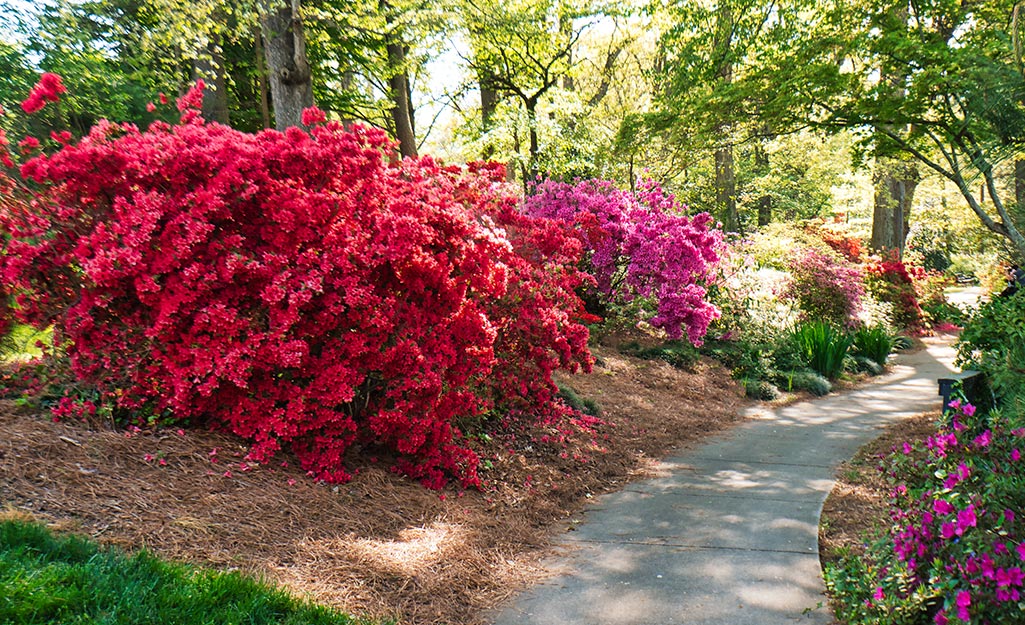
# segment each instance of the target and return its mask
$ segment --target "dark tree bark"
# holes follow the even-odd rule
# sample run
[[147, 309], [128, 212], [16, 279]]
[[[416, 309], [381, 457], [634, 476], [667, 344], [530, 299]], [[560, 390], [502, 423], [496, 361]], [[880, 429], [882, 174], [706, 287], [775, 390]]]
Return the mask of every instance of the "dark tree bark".
[[204, 120], [229, 125], [229, 112], [226, 63], [219, 41], [211, 41], [207, 49], [208, 58], [198, 59], [193, 62], [193, 79], [203, 79], [206, 86], [203, 93], [202, 112]]
[[261, 22], [276, 129], [281, 130], [294, 126], [302, 126], [301, 119], [302, 111], [313, 105], [312, 78], [306, 51], [306, 43], [300, 8], [300, 0], [262, 0], [263, 13]]
[[259, 96], [258, 94], [262, 128], [271, 128], [271, 122], [269, 98], [267, 68], [266, 59], [263, 47], [262, 35], [259, 26], [257, 26], [254, 35], [255, 60], [258, 86]]
[[384, 0], [380, 0], [378, 7], [384, 14], [388, 30], [385, 39], [390, 95], [392, 102], [390, 112], [394, 126], [395, 136], [399, 143], [400, 154], [403, 158], [417, 156], [417, 150], [411, 101], [411, 91], [406, 61], [406, 47], [401, 40], [401, 36], [391, 28], [394, 20], [389, 3]]
[[899, 259], [903, 258], [906, 237], [909, 229], [911, 206], [920, 176], [916, 163], [883, 158], [878, 159], [874, 176], [875, 196], [871, 242], [872, 249], [884, 253], [895, 253]]
[[[478, 69], [478, 78], [481, 106], [481, 124], [482, 132], [485, 136], [492, 129], [494, 117], [499, 101], [499, 93], [493, 84], [494, 79], [490, 71]], [[486, 160], [494, 156], [495, 148], [491, 141], [486, 140], [482, 150], [482, 157]]]

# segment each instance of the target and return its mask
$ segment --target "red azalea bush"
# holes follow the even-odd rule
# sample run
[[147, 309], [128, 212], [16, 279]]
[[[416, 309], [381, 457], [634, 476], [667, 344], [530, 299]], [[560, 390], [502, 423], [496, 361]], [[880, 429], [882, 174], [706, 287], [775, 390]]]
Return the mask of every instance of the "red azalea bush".
[[826, 228], [816, 228], [815, 232], [830, 248], [842, 256], [850, 262], [856, 264], [861, 262], [864, 251], [862, 240], [856, 237], [830, 230]]
[[462, 441], [457, 423], [474, 423], [497, 411], [551, 415], [555, 390], [553, 369], [590, 367], [586, 328], [575, 321], [583, 306], [574, 291], [586, 278], [575, 269], [581, 253], [579, 241], [555, 222], [523, 216], [488, 169], [442, 169], [428, 158], [390, 163], [394, 148], [383, 132], [358, 126], [346, 133], [339, 124], [247, 134], [198, 118], [199, 90], [181, 100], [182, 124], [154, 123], [148, 130], [102, 122], [80, 141], [23, 163], [20, 173], [25, 185], [38, 189], [23, 201], [3, 203], [2, 226], [6, 241], [0, 269], [17, 298], [20, 318], [38, 327], [52, 325], [78, 376], [93, 383], [120, 409], [176, 420], [210, 420], [252, 441], [250, 459], [266, 462], [282, 445], [294, 448], [304, 468], [323, 481], [346, 481], [345, 453], [354, 446], [377, 446], [398, 454], [397, 468], [435, 488], [454, 474], [466, 485], [477, 483], [477, 458]]
[[919, 303], [914, 274], [924, 279], [924, 270], [908, 266], [899, 259], [894, 252], [887, 256], [868, 264], [865, 283], [869, 291], [880, 301], [892, 304], [894, 312], [894, 323], [901, 328], [914, 332], [921, 332], [924, 327], [923, 311]]
[[689, 217], [683, 214], [684, 208], [652, 181], [645, 181], [637, 193], [617, 189], [610, 181], [584, 180], [573, 184], [548, 180], [535, 185], [524, 201], [523, 210], [528, 215], [559, 220], [576, 228], [588, 254], [587, 270], [595, 278], [598, 290], [605, 303], [620, 304], [644, 298], [653, 302], [654, 312], [649, 323], [664, 330], [671, 339], [678, 339], [685, 333], [692, 344], [700, 345], [709, 325], [721, 313], [708, 299], [705, 286], [714, 279], [723, 245], [721, 231], [715, 229], [710, 214], [702, 213]]

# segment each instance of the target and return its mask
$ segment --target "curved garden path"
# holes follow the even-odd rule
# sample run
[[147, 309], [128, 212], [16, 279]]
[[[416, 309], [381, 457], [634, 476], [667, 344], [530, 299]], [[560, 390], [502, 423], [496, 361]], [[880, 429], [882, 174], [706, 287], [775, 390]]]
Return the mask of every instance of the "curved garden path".
[[757, 408], [745, 423], [663, 462], [664, 476], [632, 484], [625, 490], [600, 498], [573, 533], [566, 535], [567, 555], [553, 563], [562, 574], [526, 591], [494, 618], [495, 625], [713, 625], [829, 624], [833, 620], [825, 600], [818, 555], [818, 523], [823, 504], [832, 487], [835, 468], [891, 422], [940, 407], [936, 380], [952, 371], [953, 352], [949, 340], [931, 339], [923, 351], [898, 356], [890, 373], [857, 390], [776, 409]]

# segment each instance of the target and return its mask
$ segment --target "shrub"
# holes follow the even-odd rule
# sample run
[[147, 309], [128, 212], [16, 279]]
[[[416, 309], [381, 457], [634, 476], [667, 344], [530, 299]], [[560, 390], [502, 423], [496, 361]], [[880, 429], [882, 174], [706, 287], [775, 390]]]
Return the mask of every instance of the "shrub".
[[649, 300], [654, 303], [650, 324], [665, 331], [670, 339], [679, 339], [685, 333], [692, 344], [699, 345], [711, 321], [720, 313], [707, 299], [706, 285], [714, 279], [722, 242], [722, 233], [715, 228], [708, 212], [686, 217], [683, 207], [651, 181], [644, 183], [636, 194], [617, 189], [611, 182], [596, 180], [580, 181], [574, 184], [549, 180], [534, 185], [522, 205], [526, 215], [559, 220], [574, 226], [588, 254], [586, 269], [594, 277], [601, 305], [595, 312], [604, 312], [614, 306], [628, 306], [637, 301]]
[[787, 371], [777, 374], [776, 381], [779, 387], [788, 392], [807, 391], [816, 396], [823, 396], [827, 394], [832, 390], [832, 386], [828, 380], [822, 376], [812, 371], [802, 370], [795, 371]]
[[894, 255], [891, 256], [869, 264], [866, 274], [865, 281], [868, 290], [879, 300], [893, 305], [894, 323], [899, 328], [917, 333], [924, 328], [924, 317], [919, 303], [914, 281], [909, 268]]
[[874, 360], [870, 358], [862, 356], [855, 356], [852, 358], [854, 365], [854, 369], [857, 371], [867, 373], [872, 376], [881, 375], [884, 371], [884, 367]]
[[1020, 291], [1011, 297], [996, 297], [982, 305], [965, 327], [957, 343], [959, 367], [983, 370], [1002, 407], [1021, 417], [1025, 426], [1025, 323], [1025, 291]]
[[805, 320], [821, 320], [839, 326], [851, 326], [855, 324], [860, 302], [864, 292], [861, 282], [862, 276], [858, 269], [832, 256], [813, 250], [805, 250], [797, 254], [791, 265], [791, 279], [784, 291], [783, 296], [796, 301]]
[[793, 332], [792, 339], [803, 358], [807, 366], [817, 373], [831, 380], [839, 377], [843, 370], [844, 359], [853, 340], [851, 336], [824, 322], [809, 322], [800, 324]]
[[1008, 623], [1021, 622], [1025, 551], [1022, 512], [1025, 508], [1025, 464], [1020, 454], [1025, 445], [1025, 431], [1009, 428], [1005, 422], [975, 412], [974, 407], [955, 400], [951, 406], [956, 411], [939, 431], [924, 442], [907, 442], [884, 461], [882, 469], [894, 482], [890, 505], [891, 526], [888, 532], [869, 544], [865, 554], [852, 554], [827, 568], [825, 576], [839, 619], [856, 624], [938, 623]]
[[640, 345], [624, 346], [624, 352], [646, 360], [661, 360], [676, 368], [687, 370], [691, 370], [701, 357], [699, 351], [693, 346], [688, 343], [677, 341], [670, 341], [660, 345], [641, 349]]
[[148, 130], [102, 122], [80, 141], [26, 161], [20, 170], [27, 183], [42, 189], [27, 201], [4, 204], [0, 225], [7, 239], [1, 263], [4, 282], [17, 292], [20, 317], [38, 327], [54, 324], [56, 340], [67, 350], [77, 376], [92, 383], [121, 411], [178, 420], [210, 420], [251, 441], [250, 460], [267, 461], [281, 446], [291, 446], [306, 470], [325, 481], [346, 481], [345, 454], [355, 444], [380, 446], [397, 454], [397, 469], [436, 488], [455, 475], [466, 485], [475, 484], [477, 459], [453, 423], [475, 422], [497, 412], [527, 416], [558, 414], [552, 370], [589, 367], [582, 304], [574, 292], [586, 278], [575, 269], [581, 253], [579, 242], [558, 223], [517, 213], [515, 198], [498, 183], [502, 171], [480, 167], [442, 169], [428, 158], [391, 162], [394, 147], [381, 131], [356, 126], [348, 133], [337, 123], [250, 135], [198, 118], [201, 91], [195, 90], [181, 100], [182, 124], [153, 123]]
[[885, 366], [888, 356], [894, 349], [894, 337], [882, 326], [858, 328], [852, 335], [852, 346], [855, 353], [871, 360], [881, 366]]
[[778, 399], [780, 396], [780, 392], [778, 388], [770, 382], [763, 380], [752, 380], [748, 379], [743, 381], [746, 396], [753, 399], [767, 401]]

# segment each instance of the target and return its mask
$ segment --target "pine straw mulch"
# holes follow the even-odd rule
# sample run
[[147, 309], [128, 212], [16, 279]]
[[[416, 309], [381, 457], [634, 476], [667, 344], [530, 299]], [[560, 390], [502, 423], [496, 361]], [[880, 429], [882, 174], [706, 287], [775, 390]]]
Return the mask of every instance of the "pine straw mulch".
[[888, 527], [888, 501], [891, 488], [878, 468], [882, 457], [887, 455], [905, 441], [923, 440], [935, 432], [939, 411], [923, 414], [895, 423], [883, 429], [879, 437], [861, 448], [854, 458], [842, 464], [837, 472], [836, 483], [824, 505], [821, 520], [819, 538], [820, 559], [824, 565], [838, 560], [840, 552], [847, 550], [853, 553], [863, 553], [865, 538]]
[[482, 473], [490, 485], [480, 491], [430, 491], [367, 460], [357, 460], [358, 473], [348, 485], [313, 484], [285, 455], [269, 465], [250, 467], [241, 462], [246, 449], [238, 438], [213, 432], [164, 430], [129, 432], [52, 422], [44, 415], [25, 411], [11, 402], [0, 402], [0, 505], [16, 513], [28, 512], [62, 529], [86, 533], [104, 542], [132, 549], [143, 547], [166, 557], [255, 573], [351, 613], [413, 624], [475, 624], [515, 592], [546, 575], [540, 561], [551, 552], [551, 536], [568, 528], [568, 517], [581, 510], [592, 497], [645, 474], [664, 454], [738, 422], [742, 393], [723, 368], [704, 360], [688, 373], [663, 363], [639, 360], [602, 347], [593, 349], [601, 364], [590, 375], [564, 376], [559, 380], [600, 405], [606, 424], [595, 437], [579, 437], [567, 447], [522, 438], [515, 444], [492, 441], [479, 453], [492, 465]]

